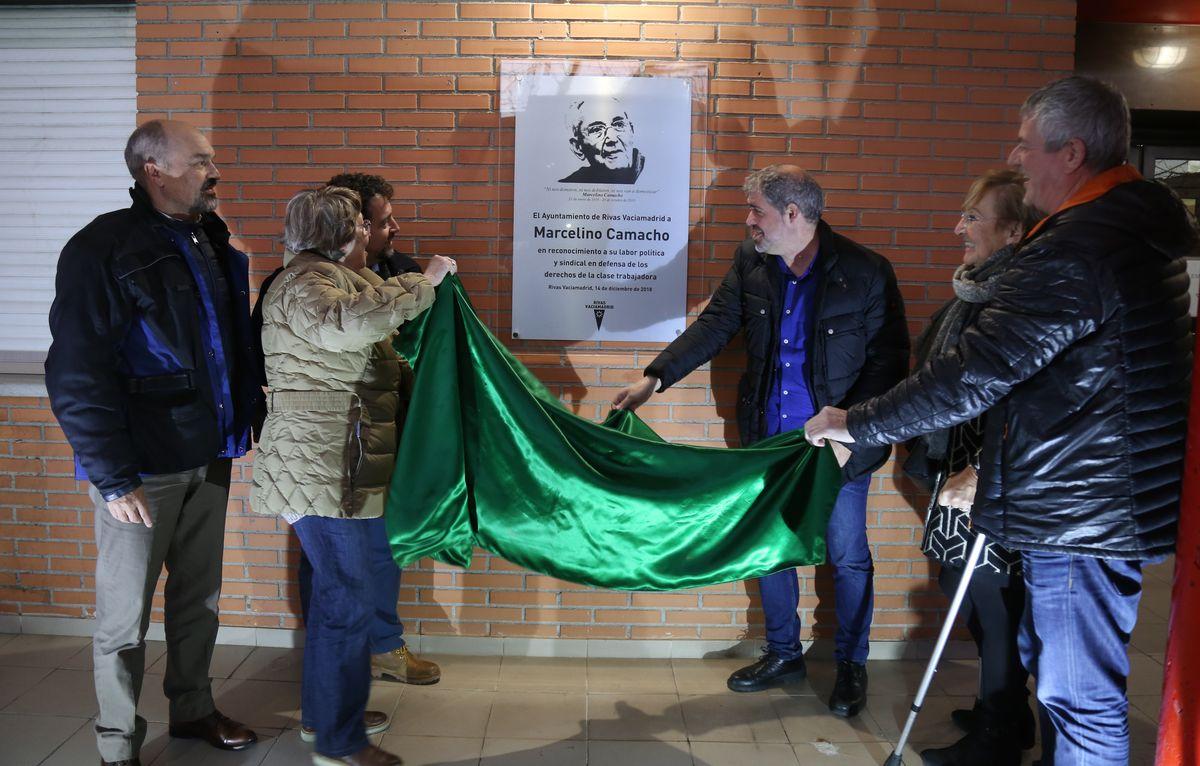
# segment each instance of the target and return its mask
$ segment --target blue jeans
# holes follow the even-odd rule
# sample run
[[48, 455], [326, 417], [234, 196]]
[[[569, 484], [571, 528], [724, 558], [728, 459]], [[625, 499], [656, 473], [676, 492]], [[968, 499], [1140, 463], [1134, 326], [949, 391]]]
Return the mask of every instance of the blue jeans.
[[368, 630], [372, 613], [369, 557], [372, 529], [361, 520], [307, 516], [296, 522], [293, 527], [312, 566], [311, 595], [307, 617], [302, 686], [303, 725], [316, 731], [316, 752], [331, 757], [341, 757], [361, 750], [368, 746], [363, 717], [371, 682]]
[[1127, 766], [1129, 758], [1126, 686], [1129, 664], [1126, 647], [1135, 624], [1141, 592], [1141, 561], [1105, 560], [1086, 556], [1026, 551], [1022, 553], [1027, 597], [1018, 643], [1024, 665], [1036, 677], [1041, 721], [1043, 766]]
[[[871, 476], [867, 475], [843, 485], [831, 514], [826, 534], [827, 560], [834, 568], [835, 605], [838, 624], [835, 640], [835, 657], [840, 661], [865, 662], [868, 656], [869, 634], [873, 612], [873, 563], [866, 536], [866, 502]], [[801, 622], [798, 614], [799, 588], [795, 569], [788, 569], [759, 578], [768, 648], [771, 652], [785, 659], [794, 659], [804, 655], [800, 640]]]
[[[386, 530], [385, 518], [381, 517], [376, 519], [360, 520], [356, 522], [370, 527], [370, 547], [369, 562], [371, 573], [370, 589], [374, 607], [369, 633], [371, 654], [383, 654], [404, 646], [403, 626], [397, 615], [396, 607], [399, 595], [401, 571], [392, 556]], [[306, 624], [312, 589], [312, 566], [302, 547], [298, 575], [302, 618]]]

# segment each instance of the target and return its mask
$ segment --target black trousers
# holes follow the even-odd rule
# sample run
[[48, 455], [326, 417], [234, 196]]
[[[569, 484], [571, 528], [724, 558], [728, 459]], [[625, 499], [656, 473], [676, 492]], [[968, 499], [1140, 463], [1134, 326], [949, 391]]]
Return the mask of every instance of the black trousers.
[[[1017, 638], [1025, 603], [1025, 587], [1022, 575], [1008, 576], [980, 568], [971, 579], [960, 612], [976, 644], [980, 660], [980, 685], [978, 697], [982, 711], [1010, 720], [1027, 704], [1028, 691], [1026, 687], [1028, 675], [1020, 660]], [[963, 570], [942, 566], [938, 583], [947, 597], [952, 598], [962, 578]]]

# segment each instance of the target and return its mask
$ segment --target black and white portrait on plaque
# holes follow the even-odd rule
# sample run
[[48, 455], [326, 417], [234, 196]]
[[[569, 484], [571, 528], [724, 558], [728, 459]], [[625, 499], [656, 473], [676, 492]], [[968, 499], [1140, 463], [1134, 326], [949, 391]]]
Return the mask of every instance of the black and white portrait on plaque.
[[574, 155], [584, 164], [559, 182], [566, 183], [635, 184], [644, 167], [646, 159], [637, 144], [636, 124], [628, 109], [621, 99], [614, 96], [598, 95], [571, 99], [565, 117], [568, 141]]

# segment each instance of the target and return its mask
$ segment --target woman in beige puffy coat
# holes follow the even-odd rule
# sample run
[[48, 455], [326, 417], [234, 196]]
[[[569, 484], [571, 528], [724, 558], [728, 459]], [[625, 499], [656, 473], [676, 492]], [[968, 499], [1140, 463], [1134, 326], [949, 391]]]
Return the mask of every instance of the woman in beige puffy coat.
[[387, 729], [387, 715], [365, 709], [370, 684], [369, 621], [373, 608], [369, 578], [370, 529], [365, 520], [381, 517], [396, 451], [400, 362], [389, 341], [398, 326], [431, 306], [436, 285], [455, 268], [453, 261], [434, 255], [424, 274], [403, 274], [384, 281], [364, 266], [366, 237], [357, 195], [346, 188], [330, 187], [298, 193], [288, 204], [285, 220], [286, 264], [264, 295], [262, 339], [268, 388], [268, 412], [257, 452], [251, 501], [255, 512], [282, 515], [292, 524], [313, 567], [313, 591], [308, 615], [302, 691], [303, 731], [315, 733], [314, 764], [399, 765], [400, 759], [369, 744], [367, 736]]

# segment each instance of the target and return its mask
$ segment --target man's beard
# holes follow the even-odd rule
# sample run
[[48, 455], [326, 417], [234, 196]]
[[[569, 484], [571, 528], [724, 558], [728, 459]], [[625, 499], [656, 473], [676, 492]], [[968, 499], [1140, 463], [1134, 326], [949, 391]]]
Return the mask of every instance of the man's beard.
[[385, 262], [391, 258], [394, 254], [394, 249], [390, 241], [387, 241], [378, 252], [373, 254], [368, 252], [365, 259], [368, 265], [372, 265]]
[[[750, 232], [752, 241], [754, 242], [754, 248], [757, 253], [766, 253], [769, 251], [770, 247], [761, 229], [751, 228]], [[754, 238], [753, 234], [758, 233], [758, 238]]]
[[211, 196], [205, 193], [214, 189], [217, 184], [213, 183], [202, 188], [197, 197], [192, 203], [189, 208], [189, 214], [196, 216], [214, 212], [217, 208], [219, 204], [219, 198], [215, 195]]
[[189, 213], [197, 216], [214, 212], [217, 208], [219, 204], [219, 200], [214, 197], [207, 197], [206, 196], [198, 199], [190, 208]]

